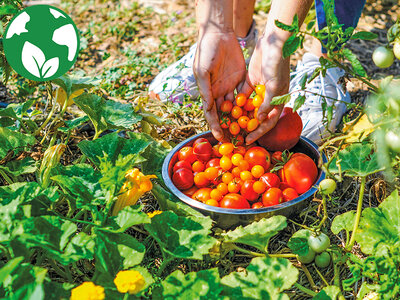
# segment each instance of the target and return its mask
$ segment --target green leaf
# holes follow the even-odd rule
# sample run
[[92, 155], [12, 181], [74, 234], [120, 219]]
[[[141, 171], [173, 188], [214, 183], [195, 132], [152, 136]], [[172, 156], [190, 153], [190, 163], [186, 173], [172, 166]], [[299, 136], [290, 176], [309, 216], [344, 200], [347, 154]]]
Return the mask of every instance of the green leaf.
[[348, 233], [347, 234], [353, 230], [354, 223], [355, 219], [355, 212], [356, 211], [352, 210], [336, 216], [333, 221], [331, 226], [331, 230], [334, 234], [338, 234], [340, 231], [344, 230]]
[[308, 77], [308, 75], [306, 72], [301, 79], [299, 83], [301, 87], [301, 89], [305, 89]]
[[14, 155], [22, 151], [35, 144], [37, 140], [33, 136], [24, 134], [8, 129], [9, 128], [0, 127], [0, 159], [2, 159], [6, 156], [9, 151], [14, 151]]
[[5, 165], [0, 165], [0, 169], [11, 175], [15, 176], [19, 176], [25, 174], [34, 173], [38, 169], [37, 164], [38, 164], [35, 160], [30, 157], [25, 157], [24, 159], [20, 160], [14, 160], [9, 162]]
[[0, 270], [0, 282], [3, 283], [8, 276], [15, 270], [24, 259], [24, 257], [17, 257], [7, 262]]
[[[6, 109], [12, 109], [17, 119], [22, 119], [25, 115], [26, 117], [27, 112], [32, 106], [35, 102], [34, 98], [20, 103], [12, 103], [8, 105]], [[1, 112], [0, 114], [1, 116]]]
[[294, 103], [293, 110], [294, 112], [298, 110], [304, 103], [306, 99], [305, 95], [299, 95], [296, 99]]
[[225, 292], [231, 298], [241, 299], [242, 297], [247, 297], [251, 299], [290, 299], [283, 291], [291, 287], [298, 279], [298, 270], [287, 259], [264, 257], [253, 258], [250, 264], [246, 269], [246, 272], [234, 272], [222, 278], [221, 282], [230, 288], [225, 290]]
[[356, 241], [360, 244], [362, 252], [366, 254], [372, 254], [379, 255], [391, 249], [393, 252], [400, 247], [400, 199], [399, 192], [396, 190], [388, 197], [376, 208], [368, 208], [364, 209], [356, 235]]
[[285, 104], [289, 102], [291, 98], [291, 95], [289, 94], [284, 94], [286, 95], [277, 96], [273, 97], [271, 103], [271, 105], [278, 105]]
[[67, 100], [73, 92], [86, 88], [88, 88], [92, 87], [98, 83], [90, 77], [76, 77], [65, 74], [65, 75], [51, 81], [55, 84], [60, 86], [65, 91], [67, 95]]
[[102, 132], [108, 129], [133, 129], [135, 124], [142, 120], [142, 117], [134, 111], [132, 104], [126, 104], [111, 100], [106, 100], [99, 96], [94, 94], [83, 93], [83, 94], [75, 98], [74, 101], [89, 117], [98, 132]]
[[277, 20], [275, 20], [275, 25], [279, 28], [285, 30], [285, 31], [294, 32], [296, 31], [296, 28], [292, 25], [288, 25], [281, 22]]
[[157, 242], [159, 244], [162, 251], [169, 256], [177, 258], [194, 259], [202, 260], [204, 254], [207, 254], [216, 242], [214, 238], [209, 235], [211, 231], [212, 221], [209, 217], [181, 217], [170, 211], [166, 211], [153, 217], [151, 224], [145, 224], [145, 228], [149, 233]]
[[220, 283], [220, 277], [217, 267], [212, 269], [204, 270], [197, 272], [191, 272], [187, 274], [183, 274], [181, 270], [177, 270], [172, 273], [163, 281], [160, 289], [156, 290], [155, 295], [155, 299], [180, 299], [185, 300], [189, 299], [193, 300], [204, 299], [221, 299], [219, 295], [222, 291], [222, 286]]
[[64, 121], [64, 125], [65, 123], [66, 127], [60, 127], [59, 126], [58, 131], [65, 133], [71, 131], [80, 126], [89, 120], [89, 117], [87, 116], [84, 116], [70, 120]]
[[75, 199], [77, 208], [82, 208], [97, 211], [96, 206], [104, 203], [105, 196], [99, 182], [101, 178], [100, 172], [95, 170], [91, 165], [85, 164], [76, 164], [78, 165], [64, 166], [60, 165], [53, 169], [51, 179], [59, 184], [63, 191], [72, 198]]
[[313, 300], [336, 300], [338, 296], [341, 291], [339, 287], [330, 285], [332, 286], [327, 286], [322, 289], [314, 298], [313, 296]]
[[119, 232], [123, 232], [132, 226], [140, 224], [147, 224], [151, 222], [151, 220], [146, 213], [142, 212], [142, 207], [138, 205], [134, 206], [130, 206], [126, 207], [119, 212], [117, 216], [108, 219], [108, 223], [105, 225], [109, 225], [113, 228]]
[[351, 39], [355, 39], [370, 40], [376, 39], [378, 36], [378, 35], [372, 32], [366, 31], [361, 31], [352, 35]]
[[343, 50], [343, 54], [348, 61], [350, 62], [355, 73], [359, 75], [364, 77], [368, 75], [367, 74], [364, 68], [361, 64], [357, 57], [350, 49], [346, 48], [344, 49]]
[[113, 284], [112, 282], [117, 272], [123, 269], [128, 269], [141, 263], [143, 259], [146, 249], [144, 245], [139, 242], [133, 237], [130, 235], [122, 233], [110, 233], [96, 229], [98, 230], [95, 230], [96, 238], [95, 258], [96, 264], [96, 271], [94, 277], [94, 281], [104, 284]]
[[8, 117], [0, 117], [0, 127], [9, 127], [14, 125], [15, 123], [16, 122], [12, 119]]
[[287, 58], [288, 57], [292, 54], [300, 47], [301, 43], [301, 38], [295, 35], [291, 35], [285, 42], [282, 50], [283, 56], [283, 58]]
[[292, 251], [293, 253], [298, 255], [303, 256], [307, 255], [309, 250], [308, 241], [307, 239], [298, 237], [292, 237], [288, 242], [288, 246]]
[[307, 25], [306, 30], [309, 31], [313, 28], [315, 24], [315, 20], [311, 20]]
[[329, 171], [333, 173], [339, 173], [338, 164], [340, 167], [340, 171], [346, 174], [346, 176], [354, 176], [363, 177], [379, 172], [383, 170], [383, 168], [379, 166], [378, 162], [377, 153], [373, 151], [371, 144], [366, 144], [354, 143], [339, 152], [337, 157], [333, 159], [329, 167]]
[[151, 143], [145, 139], [126, 139], [119, 136], [117, 132], [113, 132], [115, 133], [108, 134], [100, 138], [93, 141], [83, 141], [78, 144], [78, 146], [81, 150], [96, 166], [100, 166], [100, 159], [98, 158], [103, 158], [107, 156], [107, 161], [114, 164], [120, 156], [125, 157], [129, 155], [133, 155], [132, 158], [138, 158], [146, 149]]
[[265, 253], [267, 253], [267, 249], [270, 238], [277, 234], [279, 231], [284, 229], [287, 225], [286, 221], [286, 217], [282, 216], [272, 216], [274, 217], [261, 219], [260, 221], [251, 223], [251, 224], [244, 227], [242, 226], [237, 227], [235, 230], [227, 232], [224, 236], [224, 241], [226, 242], [246, 244], [247, 245], [252, 246]]

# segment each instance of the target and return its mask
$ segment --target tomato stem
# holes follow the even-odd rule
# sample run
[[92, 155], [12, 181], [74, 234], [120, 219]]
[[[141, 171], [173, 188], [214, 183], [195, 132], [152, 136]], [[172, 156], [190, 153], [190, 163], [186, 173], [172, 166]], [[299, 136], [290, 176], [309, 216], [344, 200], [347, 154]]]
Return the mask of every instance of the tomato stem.
[[320, 229], [326, 221], [328, 217], [327, 208], [326, 200], [326, 196], [324, 195], [322, 195], [323, 214], [323, 218], [321, 219], [320, 223], [315, 229], [315, 231], [320, 230]]
[[359, 196], [357, 207], [356, 216], [354, 223], [353, 229], [350, 241], [348, 245], [346, 247], [347, 250], [351, 250], [355, 242], [355, 237], [357, 229], [359, 224], [362, 211], [362, 206], [364, 193], [365, 189], [366, 181], [366, 176], [365, 176], [361, 178], [361, 182]]
[[318, 294], [317, 293], [301, 285], [296, 282], [294, 285], [296, 288], [312, 297], [314, 297]]
[[265, 254], [259, 253], [253, 251], [247, 250], [237, 246], [237, 245], [234, 244], [233, 247], [234, 250], [237, 250], [243, 253], [248, 254], [252, 256], [261, 257], [265, 257]]
[[322, 274], [318, 269], [316, 265], [314, 263], [313, 266], [315, 269], [315, 270], [322, 280], [326, 286], [329, 286], [329, 284], [325, 278]]
[[312, 288], [315, 289], [317, 288], [313, 279], [307, 267], [303, 264], [301, 264], [301, 267], [307, 278]]
[[288, 253], [279, 253], [275, 254], [268, 254], [269, 257], [280, 258], [296, 258], [297, 256], [296, 254]]

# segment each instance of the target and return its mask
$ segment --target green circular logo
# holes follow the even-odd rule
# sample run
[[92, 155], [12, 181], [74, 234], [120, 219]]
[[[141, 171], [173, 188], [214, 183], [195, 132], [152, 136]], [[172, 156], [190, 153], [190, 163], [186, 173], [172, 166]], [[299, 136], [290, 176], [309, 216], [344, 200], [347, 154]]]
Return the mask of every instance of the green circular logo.
[[80, 46], [79, 41], [79, 34], [75, 24], [70, 17], [61, 10], [55, 7], [47, 5], [35, 5], [26, 8], [13, 18], [7, 27], [3, 37], [4, 52], [7, 60], [13, 69], [22, 76], [35, 81], [48, 81], [59, 77], [65, 74], [73, 65], [77, 58]]

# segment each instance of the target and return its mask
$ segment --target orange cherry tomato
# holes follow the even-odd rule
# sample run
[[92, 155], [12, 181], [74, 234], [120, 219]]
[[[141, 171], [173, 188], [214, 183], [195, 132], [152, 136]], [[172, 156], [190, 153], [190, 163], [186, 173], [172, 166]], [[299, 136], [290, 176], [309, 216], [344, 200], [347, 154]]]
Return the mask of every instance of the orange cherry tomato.
[[266, 184], [263, 182], [261, 181], [257, 181], [253, 183], [253, 189], [256, 193], [261, 194], [265, 192], [266, 188]]
[[247, 111], [253, 111], [255, 107], [253, 104], [253, 99], [251, 98], [249, 98], [244, 106], [244, 109]]
[[241, 171], [245, 171], [249, 170], [250, 166], [249, 162], [247, 160], [243, 160], [239, 163], [238, 167], [239, 167]]
[[223, 170], [227, 171], [231, 169], [232, 165], [231, 159], [227, 156], [224, 155], [220, 160], [220, 166]]
[[249, 117], [245, 116], [241, 116], [238, 120], [238, 123], [241, 128], [246, 129], [247, 127], [248, 122], [250, 121]]
[[193, 172], [201, 172], [205, 170], [205, 164], [202, 162], [198, 160], [196, 161], [192, 164], [192, 168]]
[[253, 99], [252, 105], [253, 104], [255, 108], [257, 108], [261, 106], [263, 102], [263, 98], [260, 95], [256, 95]]
[[265, 93], [265, 86], [260, 84], [261, 85], [256, 85], [255, 90], [256, 94], [262, 97], [264, 97]]
[[198, 201], [203, 202], [207, 201], [207, 200], [211, 199], [210, 194], [212, 190], [211, 188], [200, 188], [193, 194], [192, 198]]
[[210, 180], [214, 180], [218, 175], [219, 171], [217, 167], [208, 167], [204, 172], [207, 179]]
[[205, 173], [204, 172], [200, 172], [194, 175], [194, 183], [198, 188], [202, 188], [206, 187], [209, 183], [209, 181], [206, 177]]
[[258, 127], [259, 123], [257, 119], [254, 118], [250, 120], [249, 121], [247, 125], [247, 130], [250, 132], [254, 131]]
[[240, 173], [242, 172], [239, 167], [235, 167], [231, 170], [233, 171], [231, 172], [234, 177], [240, 177]]
[[227, 117], [226, 116], [222, 116], [220, 122], [220, 124], [221, 128], [225, 129], [229, 128], [230, 124], [231, 124], [231, 120]]
[[230, 182], [229, 181], [228, 188], [229, 193], [238, 193], [240, 191], [241, 187], [241, 185], [237, 182], [239, 181], [234, 180]]
[[231, 116], [236, 119], [240, 118], [242, 116], [243, 112], [242, 108], [241, 107], [236, 105], [236, 106], [233, 107], [231, 111]]
[[222, 182], [223, 183], [221, 183], [217, 185], [217, 189], [224, 195], [228, 193], [229, 192], [228, 190], [228, 186], [227, 184]]
[[220, 190], [216, 189], [214, 189], [210, 192], [210, 196], [212, 200], [213, 199], [217, 201], [219, 201], [223, 198], [223, 194]]
[[244, 143], [244, 137], [241, 135], [237, 135], [232, 138], [232, 143], [235, 147], [242, 146]]
[[240, 132], [240, 127], [237, 122], [232, 122], [229, 127], [229, 130], [231, 134], [235, 136], [239, 134]]
[[219, 148], [219, 152], [220, 154], [225, 156], [230, 154], [232, 153], [234, 149], [234, 145], [231, 143], [224, 143], [222, 144], [221, 144]]
[[260, 178], [265, 172], [265, 169], [260, 165], [256, 165], [252, 167], [251, 170], [252, 175], [256, 178]]
[[243, 158], [243, 155], [239, 153], [235, 153], [237, 154], [233, 154], [233, 156], [231, 158], [232, 163], [234, 166], [238, 166], [241, 160], [242, 162]]
[[254, 209], [258, 209], [263, 207], [263, 206], [262, 202], [256, 202], [252, 204], [251, 208]]
[[236, 105], [240, 107], [241, 107], [245, 105], [247, 101], [247, 97], [243, 93], [239, 93], [236, 97]]
[[219, 204], [217, 200], [213, 199], [208, 199], [210, 200], [205, 201], [205, 204], [216, 207], [219, 207]]
[[227, 100], [223, 102], [222, 102], [220, 107], [220, 111], [221, 111], [225, 113], [230, 113], [233, 107], [233, 103], [231, 101]]
[[240, 174], [241, 181], [242, 180], [244, 181], [253, 179], [253, 176], [250, 171], [242, 171]]
[[222, 176], [222, 182], [227, 183], [225, 184], [229, 184], [229, 182], [230, 182], [234, 179], [234, 175], [233, 177], [232, 173], [228, 172], [225, 172]]

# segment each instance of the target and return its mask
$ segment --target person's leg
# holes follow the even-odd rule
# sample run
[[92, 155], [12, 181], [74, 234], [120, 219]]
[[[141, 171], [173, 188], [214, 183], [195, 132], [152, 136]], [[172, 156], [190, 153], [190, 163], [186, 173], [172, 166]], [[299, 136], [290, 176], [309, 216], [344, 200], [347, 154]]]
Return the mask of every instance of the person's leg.
[[[341, 120], [346, 110], [346, 103], [351, 101], [349, 93], [345, 92], [338, 80], [344, 75], [344, 71], [338, 68], [327, 69], [326, 76], [320, 75], [306, 86], [306, 90], [313, 93], [303, 93], [306, 98], [303, 106], [297, 111], [302, 118], [304, 127], [302, 134], [317, 143], [319, 143], [323, 137], [328, 134], [323, 124], [323, 112], [321, 104], [326, 101], [327, 106], [333, 106], [329, 130], [334, 131]], [[295, 92], [301, 89], [301, 80], [306, 73], [309, 78], [316, 68], [320, 67], [319, 58], [326, 55], [326, 51], [318, 40], [315, 39], [309, 53], [305, 53], [302, 60], [298, 64], [295, 72], [291, 74], [290, 92], [292, 92], [292, 97], [289, 105], [293, 106], [296, 98], [303, 92]], [[337, 17], [339, 24], [343, 24], [343, 30], [349, 27], [356, 27], [366, 0], [335, 0], [335, 16]], [[315, 6], [318, 24], [318, 28], [321, 29], [327, 25], [327, 19], [323, 8], [323, 4], [322, 0], [315, 0]]]
[[[193, 99], [199, 96], [197, 85], [194, 77], [192, 68], [196, 49], [196, 44], [190, 48], [188, 53], [179, 60], [157, 75], [151, 83], [149, 87], [150, 96], [156, 96], [165, 101], [171, 100], [178, 101], [182, 101], [185, 95], [189, 95]], [[253, 19], [254, 8], [255, 0], [234, 0], [234, 5], [233, 16], [234, 20], [233, 25], [235, 33], [242, 48], [245, 49], [246, 55], [246, 63], [248, 63], [255, 46], [256, 45], [257, 33]]]

